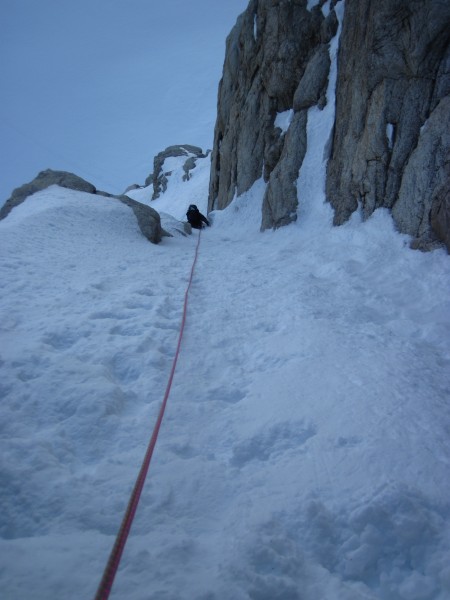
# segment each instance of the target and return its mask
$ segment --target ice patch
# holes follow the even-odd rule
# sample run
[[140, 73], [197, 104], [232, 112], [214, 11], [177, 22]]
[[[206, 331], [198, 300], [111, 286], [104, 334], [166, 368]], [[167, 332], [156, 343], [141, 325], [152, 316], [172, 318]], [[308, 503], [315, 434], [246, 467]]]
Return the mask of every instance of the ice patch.
[[320, 0], [308, 0], [307, 5], [307, 9], [310, 11], [316, 6], [318, 5]]
[[322, 12], [325, 18], [326, 17], [330, 14], [330, 8], [331, 0], [327, 0], [322, 7]]
[[393, 146], [395, 130], [395, 126], [391, 123], [386, 124], [386, 135], [389, 149], [392, 150]]
[[326, 149], [333, 128], [335, 112], [335, 94], [337, 75], [337, 55], [342, 24], [344, 7], [344, 0], [337, 4], [335, 9], [339, 22], [338, 31], [331, 41], [329, 50], [331, 63], [326, 95], [327, 103], [323, 110], [319, 110], [315, 105], [308, 110], [307, 131], [307, 151], [302, 164], [297, 182], [299, 205], [298, 213], [300, 217], [299, 222], [306, 227], [311, 228], [311, 219], [315, 219], [329, 229], [332, 218], [332, 210], [325, 202], [325, 184], [327, 156]]
[[280, 113], [277, 113], [274, 124], [274, 127], [277, 127], [281, 129], [283, 136], [287, 132], [294, 115], [293, 108]]

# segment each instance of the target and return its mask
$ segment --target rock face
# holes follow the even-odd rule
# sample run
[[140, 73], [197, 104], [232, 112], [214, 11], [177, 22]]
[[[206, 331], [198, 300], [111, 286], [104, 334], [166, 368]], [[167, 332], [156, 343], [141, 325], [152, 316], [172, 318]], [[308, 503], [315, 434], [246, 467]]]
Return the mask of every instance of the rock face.
[[179, 157], [186, 157], [183, 166], [184, 174], [183, 179], [187, 181], [190, 179], [190, 171], [196, 167], [196, 160], [199, 158], [205, 158], [208, 154], [204, 154], [201, 148], [191, 145], [186, 144], [182, 145], [174, 145], [167, 148], [155, 156], [154, 161], [154, 169], [152, 174], [145, 181], [145, 186], [153, 185], [154, 190], [152, 200], [159, 198], [161, 193], [166, 191], [168, 183], [168, 178], [172, 173], [171, 169], [165, 166], [167, 159], [171, 159]]
[[[247, 191], [260, 176], [268, 183], [262, 215], [262, 228], [275, 227], [289, 223], [296, 218], [297, 198], [295, 183], [306, 149], [306, 111], [311, 105], [324, 103], [329, 66], [328, 43], [336, 31], [337, 21], [333, 11], [326, 19], [318, 6], [309, 11], [305, 0], [282, 1], [278, 0], [251, 0], [247, 9], [240, 17], [227, 39], [223, 76], [219, 88], [218, 111], [215, 133], [209, 194], [209, 210], [225, 208], [235, 196]], [[286, 135], [276, 124], [276, 115], [293, 108], [296, 112]]]
[[133, 200], [124, 195], [118, 196], [114, 196], [105, 192], [97, 191], [93, 185], [79, 177], [71, 173], [62, 171], [55, 171], [48, 169], [48, 170], [40, 172], [34, 180], [14, 190], [11, 197], [0, 210], [0, 220], [6, 218], [10, 211], [15, 207], [22, 203], [26, 198], [39, 191], [43, 190], [52, 185], [58, 185], [66, 188], [98, 195], [111, 198], [113, 200], [122, 202], [132, 209], [137, 219], [139, 227], [142, 233], [147, 239], [153, 243], [159, 243], [165, 233], [162, 229], [159, 215], [154, 209]]
[[[360, 205], [366, 219], [378, 207], [389, 207], [399, 230], [415, 237], [417, 247], [432, 247], [438, 239], [449, 245], [449, 228], [450, 34], [450, 3], [444, 0], [346, 0], [338, 59], [335, 121], [327, 171], [326, 194], [335, 211], [334, 224], [342, 224]], [[296, 190], [295, 185], [305, 153], [307, 112], [313, 104], [323, 109], [330, 65], [328, 46], [337, 29], [337, 19], [333, 8], [340, 0], [331, 2], [331, 12], [321, 9], [323, 1], [308, 11], [306, 0], [250, 0], [248, 8], [240, 17], [227, 39], [223, 76], [220, 82], [209, 194], [209, 210], [225, 208], [234, 197], [247, 191], [261, 175], [268, 184], [263, 204], [262, 229], [284, 225], [295, 219], [302, 190]], [[293, 108], [294, 114], [287, 134], [275, 125], [277, 114]]]
[[269, 180], [264, 199], [262, 215], [262, 229], [281, 226], [289, 223], [297, 218], [296, 210], [298, 203], [297, 188], [295, 184], [306, 150], [306, 110], [296, 113], [287, 131], [279, 160], [269, 176]]
[[336, 105], [336, 122], [331, 159], [328, 164], [327, 196], [335, 210], [335, 224], [342, 224], [360, 204], [366, 218], [378, 207], [390, 208], [399, 230], [424, 241], [446, 237], [440, 215], [448, 214], [449, 197], [441, 191], [449, 186], [450, 134], [450, 3], [438, 0], [417, 0], [412, 2], [404, 0], [360, 0], [346, 3], [343, 29], [340, 47]]
[[448, 237], [450, 233], [448, 226], [448, 215], [450, 208], [450, 96], [442, 99], [431, 112], [420, 132], [416, 146], [412, 151], [404, 168], [396, 200], [393, 205], [392, 212], [394, 218], [400, 229], [416, 237], [416, 243], [433, 242], [433, 234], [448, 243]]

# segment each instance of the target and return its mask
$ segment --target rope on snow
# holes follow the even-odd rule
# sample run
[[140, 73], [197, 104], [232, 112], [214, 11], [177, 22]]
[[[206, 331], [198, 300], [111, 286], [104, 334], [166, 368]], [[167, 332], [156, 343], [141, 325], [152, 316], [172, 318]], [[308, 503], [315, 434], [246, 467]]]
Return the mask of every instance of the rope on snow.
[[137, 478], [126, 510], [112, 550], [107, 563], [99, 586], [94, 600], [108, 600], [125, 546], [133, 521], [144, 485], [164, 415], [174, 376], [180, 350], [187, 314], [188, 297], [198, 256], [201, 234], [200, 229], [197, 243], [189, 279], [184, 298], [183, 312], [177, 346], [165, 393], [154, 429], [146, 451], [142, 465]]

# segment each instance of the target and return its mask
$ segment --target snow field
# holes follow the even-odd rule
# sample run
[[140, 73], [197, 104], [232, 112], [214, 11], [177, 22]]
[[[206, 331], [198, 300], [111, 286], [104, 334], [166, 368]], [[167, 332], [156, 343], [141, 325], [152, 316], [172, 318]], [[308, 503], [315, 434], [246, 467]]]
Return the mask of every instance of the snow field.
[[[223, 211], [212, 214], [213, 227], [202, 232], [199, 261], [191, 292], [186, 331], [168, 409], [149, 476], [112, 596], [119, 598], [240, 598], [445, 599], [449, 589], [448, 416], [449, 363], [448, 258], [443, 252], [423, 254], [409, 250], [406, 238], [395, 232], [388, 214], [379, 210], [364, 224], [357, 215], [341, 228], [332, 228], [319, 215], [276, 232], [258, 233], [263, 181]], [[2, 494], [1, 586], [7, 598], [23, 598], [31, 588], [36, 599], [92, 597], [125, 508], [165, 389], [178, 334], [184, 293], [197, 236], [165, 238], [159, 246], [150, 245], [140, 234], [132, 212], [120, 203], [54, 187], [29, 199], [0, 224], [2, 248]], [[173, 190], [175, 214], [197, 198], [200, 181], [190, 196], [190, 181]], [[207, 189], [206, 170], [195, 173]]]

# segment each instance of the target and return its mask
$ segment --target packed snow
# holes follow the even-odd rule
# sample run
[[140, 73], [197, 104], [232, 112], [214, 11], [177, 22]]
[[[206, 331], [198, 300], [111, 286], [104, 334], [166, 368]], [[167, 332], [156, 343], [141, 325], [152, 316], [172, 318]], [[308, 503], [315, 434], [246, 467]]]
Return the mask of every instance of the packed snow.
[[[443, 250], [424, 254], [409, 249], [407, 237], [397, 234], [387, 211], [378, 211], [364, 224], [358, 215], [341, 228], [332, 228], [330, 206], [279, 231], [259, 233], [263, 181], [224, 210], [212, 214], [213, 226], [202, 233], [199, 260], [191, 292], [186, 330], [171, 397], [150, 473], [113, 592], [112, 598], [232, 599], [445, 599], [450, 592], [449, 485], [449, 274], [449, 258]], [[141, 236], [132, 211], [115, 201], [55, 187], [32, 196], [1, 222], [2, 394], [1, 585], [3, 599], [89, 598], [94, 595], [159, 409], [175, 349], [184, 293], [198, 235], [169, 237], [156, 247]], [[192, 201], [206, 211], [208, 159], [203, 159], [189, 180], [172, 188], [173, 212], [178, 218]]]
[[[110, 598], [133, 600], [447, 600], [450, 595], [450, 295], [450, 261], [444, 249], [425, 254], [409, 249], [409, 238], [398, 233], [387, 210], [378, 210], [364, 223], [358, 211], [343, 227], [332, 227], [332, 208], [323, 200], [324, 167], [331, 115], [311, 109], [308, 115], [308, 151], [298, 179], [299, 221], [277, 231], [259, 232], [265, 183], [260, 180], [226, 209], [209, 214], [212, 225], [201, 232], [199, 257], [189, 298], [187, 322], [171, 395], [149, 475]], [[155, 246], [144, 238], [130, 209], [116, 200], [54, 187], [33, 195], [0, 222], [1, 392], [0, 593], [6, 600], [76, 600], [94, 596], [124, 512], [163, 398], [177, 343], [185, 293], [199, 232], [184, 237], [169, 226], [194, 203], [206, 214], [210, 159], [199, 159], [189, 181], [182, 181], [180, 164], [170, 176], [168, 190], [154, 202], [149, 188], [134, 190], [128, 195], [159, 210], [164, 226], [175, 233]], [[328, 111], [333, 109], [331, 77]]]

